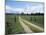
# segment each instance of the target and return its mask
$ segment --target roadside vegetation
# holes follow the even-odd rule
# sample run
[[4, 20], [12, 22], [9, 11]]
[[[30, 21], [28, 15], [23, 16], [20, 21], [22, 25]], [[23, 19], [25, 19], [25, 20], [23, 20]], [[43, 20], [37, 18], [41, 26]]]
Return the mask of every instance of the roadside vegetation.
[[21, 16], [22, 18], [30, 22], [43, 28], [44, 28], [44, 16], [42, 15], [33, 15], [29, 16], [31, 15], [27, 16], [28, 15], [25, 16]]
[[[11, 34], [16, 33], [25, 33], [24, 30], [20, 24], [19, 20], [19, 16], [23, 19], [28, 21], [29, 22], [41, 27], [42, 28], [44, 29], [44, 15], [27, 15], [29, 14], [26, 15], [22, 13], [21, 15], [19, 14], [15, 15], [17, 14], [6, 14], [5, 17], [5, 21], [6, 25], [5, 23], [6, 30], [6, 34], [10, 34], [13, 33]], [[32, 28], [31, 26], [32, 30], [34, 30], [34, 32], [38, 32], [37, 31], [33, 26]], [[25, 25], [28, 25], [30, 27], [28, 24]]]
[[16, 33], [20, 33], [24, 32], [23, 28], [22, 27], [19, 23], [19, 18], [18, 17], [20, 16], [14, 15], [5, 15], [6, 20], [5, 18], [6, 24], [5, 23], [6, 30], [6, 34], [10, 34], [13, 33], [11, 34]]

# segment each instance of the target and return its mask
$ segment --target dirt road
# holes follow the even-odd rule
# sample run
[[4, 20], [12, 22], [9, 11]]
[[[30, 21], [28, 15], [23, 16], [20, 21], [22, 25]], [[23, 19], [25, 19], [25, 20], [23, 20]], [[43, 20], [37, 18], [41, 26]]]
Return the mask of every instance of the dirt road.
[[20, 17], [19, 16], [19, 20], [20, 24], [23, 28], [26, 33], [29, 33], [34, 32], [22, 21]]
[[[30, 30], [30, 28], [28, 27], [28, 25], [30, 25], [30, 27], [32, 27], [33, 31], [35, 29], [39, 31], [45, 31], [43, 30], [44, 29], [34, 24], [30, 23], [30, 22], [21, 18], [19, 15], [19, 21], [20, 21], [20, 23], [26, 32], [32, 32], [32, 30]], [[26, 24], [28, 24], [27, 26]], [[24, 22], [26, 22], [24, 23]], [[26, 30], [26, 29], [28, 29]], [[26, 23], [26, 24], [25, 23]]]

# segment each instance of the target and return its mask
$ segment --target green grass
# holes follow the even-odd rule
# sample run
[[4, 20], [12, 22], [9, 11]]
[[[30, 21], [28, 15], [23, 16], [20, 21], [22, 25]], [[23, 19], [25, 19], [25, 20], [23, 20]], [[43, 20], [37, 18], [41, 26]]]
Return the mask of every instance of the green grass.
[[16, 32], [24, 32], [23, 28], [22, 27], [19, 22], [19, 16], [17, 16], [16, 19], [17, 19], [16, 22]]
[[[24, 16], [21, 16], [21, 18], [22, 18], [38, 26], [39, 26], [44, 29], [44, 16], [42, 15], [37, 15], [33, 16], [35, 15], [28, 16], [30, 15], [26, 16], [28, 15]], [[43, 31], [36, 28], [32, 26], [31, 26], [28, 24], [24, 22], [25, 24], [29, 26], [32, 31], [37, 33], [38, 32], [43, 32], [44, 30]]]
[[[6, 33], [10, 33], [8, 34], [13, 33], [19, 33], [24, 32], [24, 31], [21, 25], [20, 24], [19, 20], [19, 16], [26, 20], [30, 22], [43, 28], [44, 28], [44, 16], [40, 15], [39, 16], [37, 15], [38, 16], [30, 15], [31, 16], [27, 15], [23, 16], [25, 15], [5, 15], [6, 20], [5, 18], [6, 24]], [[38, 31], [34, 28], [32, 27], [31, 26], [32, 30], [34, 30], [36, 32]], [[29, 24], [28, 26], [30, 27]]]
[[5, 15], [6, 20], [5, 18], [6, 24], [6, 33], [10, 33], [8, 34], [12, 33], [15, 33], [24, 32], [22, 27], [19, 22], [19, 16], [17, 15]]
[[25, 16], [21, 16], [22, 18], [30, 22], [43, 28], [44, 28], [44, 16], [42, 15], [37, 15], [33, 16], [35, 15], [27, 16], [28, 15]]

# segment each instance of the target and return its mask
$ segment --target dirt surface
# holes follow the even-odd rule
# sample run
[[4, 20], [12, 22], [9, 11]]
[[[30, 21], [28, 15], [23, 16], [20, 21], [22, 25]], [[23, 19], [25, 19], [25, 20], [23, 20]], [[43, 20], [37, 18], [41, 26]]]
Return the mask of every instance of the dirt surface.
[[25, 32], [28, 33], [34, 32], [24, 23], [21, 19], [21, 17], [19, 17], [19, 21], [21, 26], [23, 27]]
[[[22, 26], [24, 24], [23, 21], [24, 22], [30, 25], [30, 26], [35, 28], [41, 31], [43, 31], [43, 28], [40, 27], [36, 25], [29, 22], [30, 21], [25, 20], [19, 16], [19, 19], [21, 23], [23, 23]], [[27, 25], [25, 25], [25, 26], [26, 26]], [[29, 28], [29, 27], [28, 26], [28, 28]]]

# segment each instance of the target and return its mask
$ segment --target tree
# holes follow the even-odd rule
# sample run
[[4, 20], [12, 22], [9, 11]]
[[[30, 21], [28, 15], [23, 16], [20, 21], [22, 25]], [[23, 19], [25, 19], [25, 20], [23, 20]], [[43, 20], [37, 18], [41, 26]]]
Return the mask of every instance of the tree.
[[21, 14], [22, 15], [24, 15], [23, 11]]

